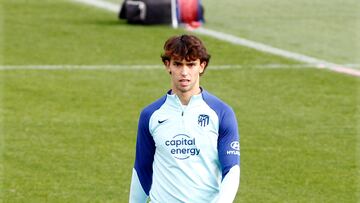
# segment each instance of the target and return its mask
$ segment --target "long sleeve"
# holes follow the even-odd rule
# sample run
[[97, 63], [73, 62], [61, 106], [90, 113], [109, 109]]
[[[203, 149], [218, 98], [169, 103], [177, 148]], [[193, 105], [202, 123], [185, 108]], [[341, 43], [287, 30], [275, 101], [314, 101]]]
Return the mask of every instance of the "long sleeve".
[[130, 189], [129, 203], [139, 203], [146, 202], [147, 197], [148, 197], [152, 182], [152, 177], [153, 171], [152, 166], [154, 158], [155, 150], [155, 144], [153, 139], [149, 131], [149, 119], [152, 113], [144, 109], [140, 116], [138, 127], [136, 146], [136, 151], [135, 162], [132, 175], [132, 179]]
[[166, 99], [166, 95], [155, 102], [146, 107], [141, 113], [138, 123], [136, 146], [135, 164], [132, 173], [132, 177], [130, 189], [129, 203], [141, 203], [146, 202], [148, 196], [153, 182], [153, 164], [155, 152], [155, 143], [149, 129], [149, 125], [150, 119], [155, 110], [159, 109]]
[[222, 170], [222, 181], [220, 186], [220, 190], [219, 197], [217, 203], [232, 203], [234, 200], [239, 186], [240, 178], [240, 144], [239, 139], [238, 126], [235, 114], [231, 108], [224, 108], [219, 114], [220, 120], [219, 133], [218, 144], [218, 148], [219, 158]]
[[238, 125], [235, 114], [231, 107], [224, 103], [220, 100], [214, 96], [203, 90], [203, 97], [206, 102], [216, 113], [219, 119], [219, 124], [217, 146], [218, 156], [221, 168], [222, 177], [222, 181], [220, 185], [220, 192], [218, 198], [218, 203], [231, 203], [234, 199], [239, 186], [240, 178], [240, 138], [238, 130]]

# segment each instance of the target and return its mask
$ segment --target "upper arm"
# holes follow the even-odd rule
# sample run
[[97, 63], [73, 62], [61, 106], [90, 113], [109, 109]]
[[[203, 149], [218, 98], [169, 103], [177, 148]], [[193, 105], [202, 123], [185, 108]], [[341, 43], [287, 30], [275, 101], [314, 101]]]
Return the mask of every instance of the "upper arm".
[[235, 114], [232, 109], [228, 107], [224, 109], [220, 116], [219, 121], [219, 131], [218, 146], [218, 150], [219, 158], [222, 169], [222, 176], [224, 177], [233, 166], [238, 165], [240, 166], [240, 150], [238, 126]]
[[153, 171], [152, 166], [154, 158], [155, 150], [155, 143], [150, 133], [149, 128], [149, 123], [150, 115], [143, 111], [140, 116], [137, 133], [136, 150], [135, 165], [134, 167], [137, 173], [140, 182], [143, 189], [148, 196], [150, 189], [151, 188]]

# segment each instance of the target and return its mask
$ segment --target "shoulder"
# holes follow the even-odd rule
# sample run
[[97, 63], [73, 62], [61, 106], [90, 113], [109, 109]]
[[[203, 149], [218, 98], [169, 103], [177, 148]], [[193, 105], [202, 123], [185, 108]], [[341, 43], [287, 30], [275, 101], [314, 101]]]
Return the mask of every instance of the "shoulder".
[[164, 95], [164, 96], [155, 101], [144, 108], [142, 110], [140, 116], [142, 118], [150, 118], [153, 113], [157, 110], [165, 103], [166, 99], [166, 95]]
[[231, 107], [226, 103], [214, 95], [210, 93], [205, 90], [204, 89], [202, 93], [203, 99], [208, 106], [216, 112], [219, 116], [230, 113], [233, 114], [233, 111]]

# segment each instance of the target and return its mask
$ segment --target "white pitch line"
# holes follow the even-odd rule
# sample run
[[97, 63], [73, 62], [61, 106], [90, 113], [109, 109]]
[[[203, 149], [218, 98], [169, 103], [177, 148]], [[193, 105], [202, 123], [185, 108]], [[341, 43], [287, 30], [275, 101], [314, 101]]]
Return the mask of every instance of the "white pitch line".
[[[3, 70], [119, 70], [117, 71], [126, 70], [142, 70], [151, 69], [164, 69], [164, 66], [160, 64], [158, 65], [150, 65], [152, 64], [144, 65], [127, 65], [123, 64], [115, 65], [81, 65], [60, 64], [56, 65], [0, 65], [0, 71]], [[308, 64], [249, 64], [244, 65], [236, 64], [228, 64], [226, 65], [209, 65], [209, 69], [217, 70], [240, 69], [291, 69], [302, 68], [300, 69], [307, 68], [315, 68]]]
[[334, 63], [324, 60], [297, 53], [288, 51], [273, 47], [268, 45], [253, 41], [238, 37], [228, 34], [216, 31], [203, 28], [199, 28], [194, 30], [194, 32], [205, 35], [210, 36], [214, 38], [229, 42], [234, 44], [243, 46], [251, 48], [260, 51], [287, 58], [304, 63], [309, 64], [316, 68], [322, 68], [331, 70], [336, 72], [343, 73], [355, 76], [360, 77], [360, 70], [353, 69], [344, 65]]
[[0, 70], [135, 70], [154, 69], [159, 69], [163, 66], [159, 65], [80, 65], [62, 64], [59, 64], [55, 65], [0, 65]]
[[345, 64], [345, 66], [357, 69], [360, 69], [360, 64]]
[[121, 7], [119, 2], [119, 5], [105, 1], [99, 0], [71, 0], [73, 1], [89, 5], [99, 8], [100, 8], [117, 13], [118, 12], [119, 12]]
[[[247, 47], [264, 52], [283, 57], [287, 58], [304, 63], [310, 64], [316, 68], [320, 68], [327, 69], [333, 71], [350, 75], [360, 77], [360, 71], [349, 67], [324, 60], [301, 54], [277, 48], [261, 43], [242, 38], [232, 35], [217, 31], [204, 28], [199, 28], [194, 30], [194, 32], [204, 35], [210, 36], [217, 39], [239, 45]], [[83, 3], [100, 8], [102, 8], [114, 12], [118, 13], [120, 10], [120, 5], [108, 2], [101, 0], [72, 0], [74, 1]]]

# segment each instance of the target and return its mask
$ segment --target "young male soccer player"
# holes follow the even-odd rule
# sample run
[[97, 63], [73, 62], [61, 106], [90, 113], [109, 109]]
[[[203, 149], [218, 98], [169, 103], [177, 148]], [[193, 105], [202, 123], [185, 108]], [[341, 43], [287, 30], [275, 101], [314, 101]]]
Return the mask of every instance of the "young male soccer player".
[[204, 72], [209, 62], [210, 57], [203, 44], [197, 37], [190, 35], [174, 36], [167, 40], [164, 46], [164, 52], [162, 60], [171, 77], [171, 88], [167, 94], [145, 108], [141, 113], [138, 126], [135, 163], [132, 175], [129, 203], [145, 203], [149, 196], [151, 203], [229, 203], [234, 200], [238, 188], [240, 176], [240, 156], [239, 137], [237, 123], [233, 110], [219, 99], [199, 86], [200, 77]]

